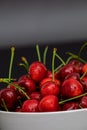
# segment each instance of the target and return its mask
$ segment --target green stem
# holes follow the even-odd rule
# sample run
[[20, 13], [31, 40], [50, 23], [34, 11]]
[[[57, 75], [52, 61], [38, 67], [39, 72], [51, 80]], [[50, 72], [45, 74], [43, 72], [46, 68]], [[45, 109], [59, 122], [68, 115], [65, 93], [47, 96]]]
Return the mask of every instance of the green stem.
[[1, 77], [0, 82], [6, 83], [6, 84], [14, 86], [25, 95], [27, 99], [31, 99], [30, 98], [25, 91], [21, 88], [19, 88], [21, 87], [17, 85], [8, 81], [8, 80], [2, 78]]
[[5, 110], [8, 112], [8, 109], [5, 102], [3, 98], [1, 100]]
[[82, 97], [86, 95], [87, 95], [87, 91], [86, 93], [84, 93], [80, 95], [67, 99], [59, 102], [59, 104], [63, 104], [69, 101], [71, 101]]
[[72, 58], [73, 60], [73, 57], [71, 56], [67, 59], [66, 63], [67, 65]]
[[11, 78], [12, 69], [12, 66], [14, 57], [14, 53], [15, 49], [14, 47], [11, 47], [11, 56], [9, 69], [9, 74], [8, 78], [9, 76], [9, 82]]
[[63, 65], [64, 64], [60, 64], [54, 71], [55, 72], [57, 72]]
[[44, 51], [43, 62], [46, 66], [46, 57], [48, 49], [48, 46], [47, 46]]
[[85, 43], [81, 46], [81, 47], [79, 51], [78, 55], [79, 59], [82, 52], [85, 47], [86, 45], [87, 47], [87, 42]]
[[41, 57], [40, 52], [39, 45], [36, 45], [36, 49], [38, 57], [38, 61], [41, 62]]
[[79, 60], [84, 63], [87, 63], [85, 60], [80, 57], [79, 57], [76, 55], [70, 52], [67, 52], [67, 55], [68, 53], [71, 57], [72, 55], [72, 58]]
[[27, 72], [28, 72], [29, 66], [29, 64], [26, 58], [25, 57], [21, 57], [21, 60], [24, 62], [19, 64], [20, 66], [24, 66]]
[[80, 81], [87, 73], [87, 69], [80, 78]]
[[19, 63], [19, 66], [21, 66], [25, 68], [26, 70], [27, 71], [28, 71], [25, 64], [21, 63]]
[[63, 65], [67, 65], [66, 64], [60, 56], [56, 53], [57, 54], [55, 54], [57, 58], [61, 61]]
[[54, 82], [55, 78], [54, 80], [55, 77], [54, 76], [54, 72], [55, 64], [54, 66], [55, 60], [55, 56], [57, 49], [55, 47], [53, 50], [52, 63], [52, 79]]

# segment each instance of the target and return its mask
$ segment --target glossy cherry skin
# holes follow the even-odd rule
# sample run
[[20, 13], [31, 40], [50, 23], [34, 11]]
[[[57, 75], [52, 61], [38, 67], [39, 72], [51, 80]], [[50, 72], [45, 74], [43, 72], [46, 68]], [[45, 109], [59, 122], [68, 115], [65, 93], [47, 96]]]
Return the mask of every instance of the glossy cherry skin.
[[31, 93], [34, 91], [36, 91], [36, 85], [34, 81], [29, 77], [27, 76], [29, 75], [22, 75], [18, 80], [18, 85], [24, 88], [24, 92], [25, 91], [30, 94]]
[[75, 79], [79, 81], [80, 81], [80, 74], [78, 73], [72, 72], [74, 73], [68, 74], [65, 78], [65, 80], [71, 78]]
[[55, 78], [54, 81], [53, 81], [52, 77], [47, 77], [42, 80], [41, 81], [39, 84], [40, 89], [45, 83], [50, 81], [54, 82], [55, 82], [59, 87], [61, 83], [60, 80], [59, 80]]
[[32, 99], [24, 101], [23, 105], [22, 106], [22, 112], [38, 112], [39, 111], [38, 107], [39, 101], [34, 99]]
[[70, 61], [69, 64], [74, 65], [77, 71], [77, 73], [81, 73], [83, 65], [83, 63], [76, 59], [74, 59]]
[[64, 111], [72, 110], [79, 109], [79, 104], [76, 102], [68, 102], [64, 104], [62, 108], [63, 112]]
[[80, 101], [80, 106], [83, 108], [87, 108], [87, 96], [83, 96]]
[[62, 82], [64, 80], [66, 76], [72, 73], [77, 72], [77, 71], [74, 65], [68, 64], [66, 64], [66, 65], [60, 68], [57, 74], [57, 78], [61, 80]]
[[87, 77], [85, 77], [87, 76], [83, 77], [81, 81], [83, 85], [84, 92], [87, 92]]
[[[87, 63], [83, 65], [82, 69], [82, 73], [83, 75], [86, 71], [87, 72]], [[87, 74], [86, 75], [87, 77]]]
[[38, 91], [34, 91], [36, 92], [33, 92], [29, 95], [30, 99], [35, 99], [40, 101], [42, 97], [40, 92]]
[[28, 73], [35, 82], [40, 82], [44, 77], [45, 79], [45, 77], [47, 73], [47, 69], [45, 65], [41, 62], [35, 61], [37, 62], [34, 62], [30, 65]]
[[13, 89], [7, 88], [5, 88], [1, 90], [0, 93], [0, 105], [4, 110], [4, 106], [2, 100], [3, 98], [3, 102], [4, 101], [7, 108], [7, 109], [11, 111], [15, 109], [17, 101], [17, 94]]
[[72, 78], [68, 78], [70, 79], [64, 80], [64, 82], [62, 84], [61, 89], [61, 93], [63, 97], [70, 98], [77, 96], [83, 93], [83, 86], [82, 85], [79, 81]]
[[60, 109], [60, 107], [58, 103], [58, 99], [57, 96], [52, 95], [48, 95], [44, 97], [43, 97], [40, 102], [39, 105], [39, 111], [42, 112], [48, 112], [59, 111]]
[[54, 82], [53, 81], [49, 81], [49, 82], [44, 83], [40, 90], [42, 97], [46, 96], [47, 95], [53, 95], [58, 96], [60, 91], [60, 89], [58, 85]]

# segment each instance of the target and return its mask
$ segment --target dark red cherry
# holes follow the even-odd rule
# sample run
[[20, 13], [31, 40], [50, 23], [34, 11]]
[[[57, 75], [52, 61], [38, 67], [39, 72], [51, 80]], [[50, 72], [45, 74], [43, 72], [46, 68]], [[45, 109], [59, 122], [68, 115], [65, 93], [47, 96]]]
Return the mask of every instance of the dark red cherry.
[[59, 111], [60, 109], [60, 107], [58, 103], [58, 99], [57, 96], [53, 95], [48, 95], [44, 97], [43, 97], [40, 102], [39, 105], [39, 111], [42, 112], [48, 112]]
[[31, 93], [34, 91], [36, 91], [36, 85], [34, 81], [29, 77], [27, 76], [29, 75], [22, 75], [18, 80], [18, 85], [24, 88], [24, 91], [30, 94]]
[[83, 96], [80, 101], [80, 106], [83, 108], [87, 108], [87, 96]]
[[38, 107], [39, 101], [35, 99], [32, 99], [28, 100], [24, 101], [24, 102], [22, 106], [22, 112], [38, 112], [39, 111]]
[[57, 97], [54, 95], [48, 95], [44, 97], [43, 97], [40, 102], [39, 105], [39, 111], [42, 112], [48, 112], [59, 111], [60, 109], [60, 107], [58, 103], [58, 97]]
[[81, 73], [83, 65], [83, 63], [76, 59], [74, 59], [70, 61], [69, 64], [74, 65], [77, 71], [77, 73]]
[[68, 74], [65, 78], [65, 80], [69, 78], [72, 78], [77, 80], [80, 81], [80, 74], [78, 73], [72, 72], [74, 73]]
[[33, 92], [29, 95], [30, 99], [35, 99], [40, 101], [42, 97], [40, 92], [38, 91], [34, 91], [36, 92]]
[[64, 80], [66, 76], [72, 73], [78, 72], [77, 71], [74, 65], [68, 64], [66, 64], [66, 65], [60, 68], [56, 75], [58, 76], [56, 77], [62, 81]]
[[31, 77], [35, 82], [40, 82], [44, 77], [45, 79], [45, 77], [47, 73], [47, 69], [45, 65], [41, 62], [35, 61], [37, 62], [34, 62], [30, 65], [29, 70], [29, 72], [28, 72]]
[[[7, 109], [11, 111], [15, 109], [16, 106], [16, 103], [17, 103], [17, 93], [13, 89], [10, 88], [5, 88], [0, 91], [0, 105], [3, 109], [5, 109], [5, 106], [7, 107]], [[3, 102], [5, 103], [3, 104]], [[5, 105], [4, 105], [5, 104]]]
[[47, 95], [53, 95], [58, 96], [60, 91], [60, 87], [54, 82], [53, 81], [49, 81], [49, 82], [44, 83], [41, 88], [40, 90], [42, 97], [46, 96]]
[[63, 112], [64, 111], [72, 110], [79, 109], [79, 104], [76, 102], [68, 102], [64, 104], [62, 108]]
[[77, 80], [72, 78], [68, 78], [70, 79], [64, 80], [64, 82], [62, 84], [61, 89], [61, 93], [63, 97], [65, 97], [69, 98], [77, 96], [83, 93], [83, 87], [81, 83]]

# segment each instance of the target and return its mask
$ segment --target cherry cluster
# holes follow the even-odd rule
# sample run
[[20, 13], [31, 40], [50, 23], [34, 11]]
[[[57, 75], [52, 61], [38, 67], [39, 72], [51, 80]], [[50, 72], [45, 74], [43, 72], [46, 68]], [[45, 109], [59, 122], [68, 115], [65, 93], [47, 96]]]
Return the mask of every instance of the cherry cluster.
[[[45, 112], [64, 111], [78, 109], [87, 108], [87, 62], [82, 58], [81, 57], [81, 53], [86, 45], [87, 45], [87, 43], [86, 43], [81, 46], [78, 55], [74, 54], [70, 52], [67, 52], [68, 56], [67, 60], [65, 61], [58, 55], [57, 50], [56, 48], [53, 48], [52, 67], [50, 71], [46, 66], [46, 55], [48, 47], [45, 48], [43, 62], [41, 60], [40, 52], [39, 47], [40, 46], [36, 45], [37, 54], [38, 56], [38, 60], [33, 62], [29, 65], [25, 57], [21, 57], [23, 62], [18, 65], [23, 66], [24, 66], [27, 72], [26, 74], [22, 75], [17, 79], [15, 79], [11, 77], [12, 65], [14, 56], [14, 52], [15, 48], [13, 46], [11, 49], [11, 53], [12, 51], [11, 57], [9, 71], [9, 77], [7, 78], [0, 78], [0, 82], [2, 83], [2, 82], [6, 84], [6, 88], [0, 89], [0, 110], [3, 111], [23, 112]], [[56, 58], [61, 61], [61, 64], [56, 67], [55, 69], [55, 58]]]

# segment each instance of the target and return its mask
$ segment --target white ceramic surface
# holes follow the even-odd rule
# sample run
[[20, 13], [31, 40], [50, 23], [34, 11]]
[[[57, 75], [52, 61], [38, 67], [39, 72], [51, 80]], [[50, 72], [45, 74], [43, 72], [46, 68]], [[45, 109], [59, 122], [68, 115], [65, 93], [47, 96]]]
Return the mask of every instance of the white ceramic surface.
[[79, 110], [75, 110], [60, 112], [38, 113], [20, 113], [10, 112], [6, 112], [0, 111], [0, 130], [87, 130], [87, 109], [81, 109]]

